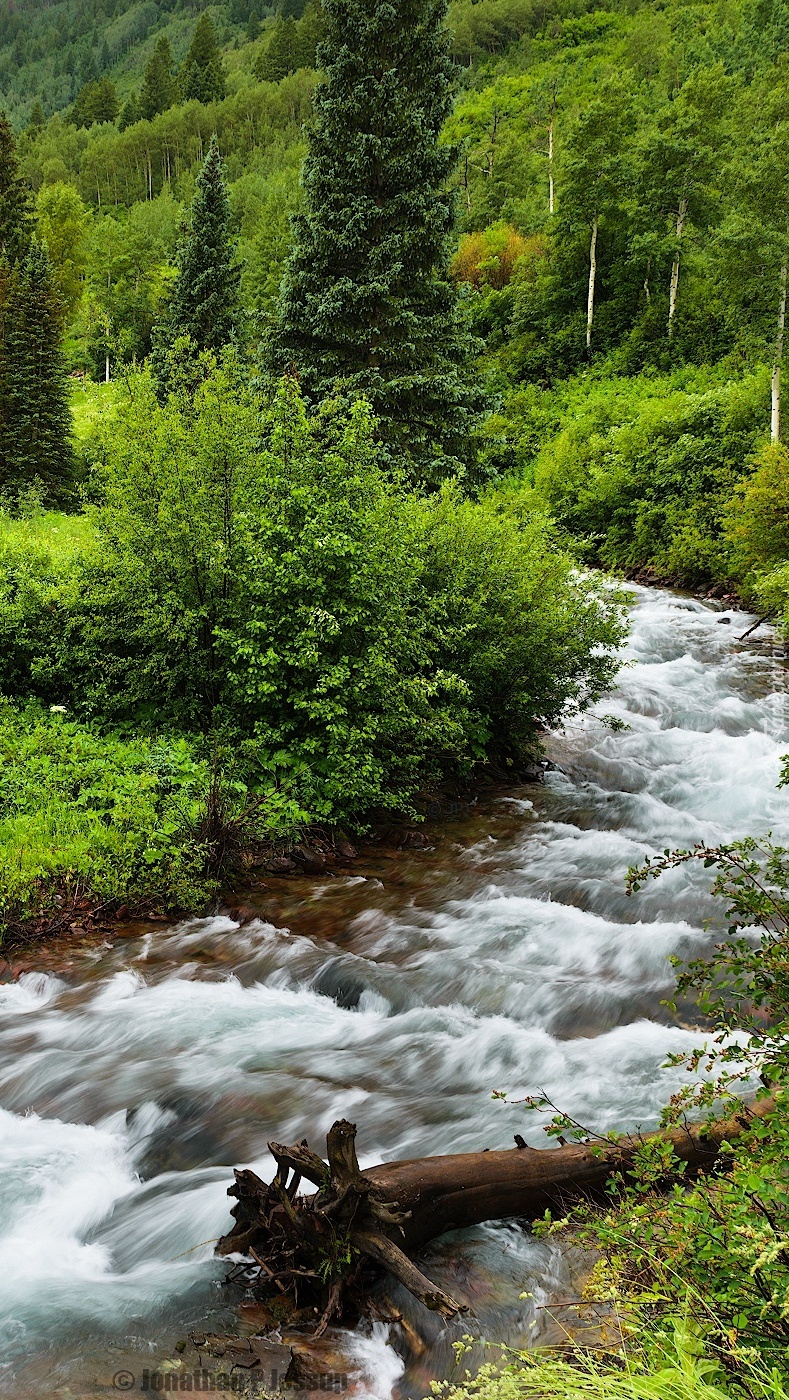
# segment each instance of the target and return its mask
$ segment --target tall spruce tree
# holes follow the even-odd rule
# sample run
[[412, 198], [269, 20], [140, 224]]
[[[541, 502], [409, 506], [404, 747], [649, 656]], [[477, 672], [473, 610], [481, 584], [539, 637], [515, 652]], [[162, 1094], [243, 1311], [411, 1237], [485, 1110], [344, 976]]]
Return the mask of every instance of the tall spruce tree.
[[235, 261], [235, 243], [230, 224], [230, 212], [223, 165], [215, 135], [196, 183], [196, 192], [185, 231], [176, 253], [177, 275], [165, 317], [155, 332], [151, 364], [161, 397], [165, 397], [172, 387], [175, 364], [173, 353], [177, 342], [186, 342], [186, 347], [178, 350], [177, 358], [195, 357], [202, 351], [219, 351], [237, 337], [240, 317], [239, 300], [240, 270]]
[[163, 35], [157, 43], [153, 56], [147, 64], [139, 97], [139, 113], [141, 117], [148, 120], [170, 108], [176, 99], [176, 88], [173, 72], [172, 54], [167, 38]]
[[185, 100], [196, 100], [205, 103], [221, 100], [225, 95], [225, 80], [213, 25], [207, 13], [203, 13], [198, 22], [190, 48], [185, 58], [181, 73], [181, 89]]
[[45, 250], [33, 241], [28, 195], [18, 172], [13, 138], [4, 114], [0, 116], [0, 497], [10, 505], [29, 487], [39, 484], [51, 504], [61, 500], [68, 491], [72, 462], [70, 443], [71, 422], [67, 385], [61, 357], [62, 310]]
[[451, 104], [451, 65], [444, 21], [445, 0], [324, 0], [325, 38], [318, 55], [327, 77], [316, 92], [316, 113], [304, 175], [307, 211], [295, 221], [296, 242], [285, 273], [278, 320], [266, 350], [266, 369], [277, 374], [293, 366], [309, 396], [320, 398], [339, 380], [349, 393], [366, 393], [379, 417], [381, 437], [410, 462], [414, 475], [433, 484], [467, 458], [469, 432], [481, 401], [464, 373], [472, 344], [459, 315], [457, 296], [447, 272], [454, 206], [446, 185], [454, 160], [452, 151], [437, 141]]
[[13, 133], [4, 110], [0, 115], [0, 257], [12, 265], [24, 259], [29, 251], [32, 237], [32, 222], [29, 193], [18, 171]]
[[4, 323], [4, 342], [0, 375], [0, 491], [12, 500], [31, 486], [40, 487], [48, 503], [60, 503], [68, 493], [72, 464], [70, 443], [71, 419], [67, 381], [62, 361], [62, 307], [56, 291], [48, 258], [44, 248], [34, 243], [24, 262], [11, 270], [5, 294], [0, 287], [0, 310]]

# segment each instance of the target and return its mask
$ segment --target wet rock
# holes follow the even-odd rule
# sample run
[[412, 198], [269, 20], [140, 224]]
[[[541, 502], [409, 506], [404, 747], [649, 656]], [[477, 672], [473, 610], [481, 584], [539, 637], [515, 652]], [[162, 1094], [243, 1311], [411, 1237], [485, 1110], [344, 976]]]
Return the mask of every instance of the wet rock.
[[721, 624], [730, 625], [732, 620], [729, 616], [722, 616], [715, 619], [719, 625]]
[[280, 874], [292, 874], [297, 872], [298, 868], [295, 862], [287, 856], [282, 855], [278, 855], [271, 858], [267, 864], [267, 868], [271, 873]]
[[318, 994], [332, 999], [340, 1008], [350, 1010], [356, 1008], [366, 987], [364, 980], [356, 976], [348, 969], [336, 963], [329, 963], [318, 975], [313, 982], [313, 988]]
[[323, 873], [327, 867], [326, 857], [318, 851], [305, 845], [297, 845], [291, 852], [291, 858], [296, 864], [309, 873]]
[[383, 840], [391, 847], [398, 851], [407, 850], [426, 850], [431, 848], [431, 842], [424, 832], [411, 828], [393, 828], [383, 834]]

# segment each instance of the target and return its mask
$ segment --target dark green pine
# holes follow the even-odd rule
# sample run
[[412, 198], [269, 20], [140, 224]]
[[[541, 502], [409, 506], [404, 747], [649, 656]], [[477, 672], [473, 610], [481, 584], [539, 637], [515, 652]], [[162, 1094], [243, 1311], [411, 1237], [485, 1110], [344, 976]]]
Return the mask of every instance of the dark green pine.
[[255, 68], [255, 73], [262, 81], [277, 82], [295, 71], [300, 66], [299, 37], [297, 22], [294, 17], [278, 18], [272, 31], [268, 46]]
[[54, 286], [46, 250], [34, 243], [23, 263], [0, 269], [0, 315], [4, 323], [3, 357], [0, 366], [0, 494], [12, 503], [27, 487], [42, 486], [47, 504], [63, 503], [69, 493], [72, 475], [71, 424], [68, 389], [61, 353], [62, 311]]
[[12, 264], [25, 258], [31, 246], [32, 226], [29, 193], [19, 174], [13, 133], [5, 112], [0, 112], [0, 257]]
[[144, 76], [139, 98], [139, 112], [141, 117], [148, 120], [170, 108], [174, 103], [176, 94], [172, 68], [172, 53], [167, 39], [163, 36], [158, 42], [153, 56], [147, 65]]
[[225, 95], [225, 81], [213, 26], [208, 13], [203, 13], [198, 21], [192, 43], [183, 64], [181, 84], [184, 99], [208, 103], [221, 100]]
[[240, 270], [235, 261], [235, 241], [231, 231], [229, 203], [221, 156], [215, 135], [196, 183], [196, 192], [185, 233], [179, 244], [176, 257], [177, 273], [166, 317], [157, 330], [151, 363], [161, 394], [169, 391], [172, 366], [171, 350], [178, 338], [189, 337], [192, 352], [219, 351], [236, 338], [239, 324], [239, 290]]
[[379, 417], [383, 439], [409, 460], [415, 476], [433, 483], [467, 459], [469, 433], [480, 404], [465, 371], [472, 344], [460, 318], [456, 293], [446, 273], [455, 206], [446, 185], [453, 166], [453, 151], [439, 144], [439, 133], [452, 104], [452, 83], [444, 0], [324, 0], [325, 38], [317, 57], [327, 76], [316, 92], [316, 113], [304, 175], [306, 211], [296, 222], [294, 251], [287, 266], [278, 323], [267, 350], [266, 367], [270, 373], [294, 368], [309, 396], [320, 398], [340, 379], [344, 390], [368, 395]]

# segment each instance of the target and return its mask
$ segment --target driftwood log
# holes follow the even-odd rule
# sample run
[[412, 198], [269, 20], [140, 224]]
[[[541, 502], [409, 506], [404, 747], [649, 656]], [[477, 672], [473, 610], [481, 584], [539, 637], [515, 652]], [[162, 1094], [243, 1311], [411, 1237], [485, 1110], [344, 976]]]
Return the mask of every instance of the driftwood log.
[[[275, 1316], [292, 1321], [318, 1320], [315, 1336], [322, 1336], [333, 1317], [357, 1317], [367, 1304], [375, 1267], [393, 1275], [421, 1302], [447, 1319], [469, 1310], [430, 1281], [408, 1256], [422, 1245], [448, 1231], [495, 1219], [542, 1216], [547, 1208], [563, 1210], [575, 1197], [600, 1193], [613, 1172], [627, 1172], [643, 1136], [625, 1137], [616, 1143], [576, 1144], [543, 1150], [526, 1147], [397, 1161], [360, 1170], [355, 1149], [356, 1126], [344, 1120], [336, 1122], [327, 1135], [327, 1162], [311, 1150], [305, 1140], [291, 1147], [269, 1143], [278, 1171], [270, 1185], [248, 1170], [238, 1170], [228, 1194], [236, 1198], [233, 1229], [218, 1242], [217, 1254], [243, 1256], [229, 1275], [275, 1303]], [[713, 1169], [722, 1143], [741, 1135], [756, 1116], [763, 1116], [775, 1105], [767, 1098], [731, 1117], [650, 1134], [670, 1142], [676, 1157], [695, 1173]], [[299, 1193], [302, 1180], [318, 1188], [311, 1196]]]

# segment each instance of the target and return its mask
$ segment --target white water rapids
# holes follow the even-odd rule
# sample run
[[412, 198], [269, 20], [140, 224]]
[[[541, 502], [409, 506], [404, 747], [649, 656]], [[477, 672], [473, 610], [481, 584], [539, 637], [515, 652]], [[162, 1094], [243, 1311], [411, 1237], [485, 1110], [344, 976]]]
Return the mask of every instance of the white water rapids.
[[[232, 1325], [238, 1298], [220, 1284], [227, 1268], [212, 1258], [213, 1240], [229, 1226], [227, 1190], [234, 1164], [269, 1170], [265, 1142], [308, 1138], [315, 1148], [334, 1117], [357, 1121], [362, 1161], [511, 1145], [513, 1131], [542, 1146], [541, 1126], [519, 1107], [490, 1099], [496, 1088], [517, 1098], [539, 1089], [595, 1129], [649, 1125], [682, 1074], [660, 1069], [667, 1052], [699, 1042], [699, 1034], [660, 1008], [673, 983], [668, 954], [692, 955], [710, 945], [702, 923], [712, 912], [702, 871], [680, 869], [628, 900], [623, 889], [626, 867], [668, 846], [768, 831], [789, 841], [789, 803], [776, 786], [788, 741], [784, 667], [767, 646], [736, 642], [752, 619], [665, 592], [638, 590], [631, 639], [618, 690], [549, 745], [556, 765], [543, 787], [520, 788], [456, 822], [445, 824], [435, 852], [411, 853], [364, 876], [300, 882], [257, 900], [264, 917], [202, 919], [77, 952], [56, 973], [29, 971], [0, 985], [0, 1387], [12, 1396], [104, 1394], [119, 1360], [135, 1374], [188, 1329]], [[538, 1243], [512, 1225], [470, 1231], [428, 1255], [435, 1277], [473, 1293], [489, 1335], [527, 1336], [540, 1300], [562, 1285], [564, 1264], [557, 1246]], [[346, 1341], [346, 1352], [361, 1378], [355, 1393], [378, 1399], [427, 1393], [423, 1371], [409, 1379], [381, 1324]], [[630, 727], [614, 731], [598, 718], [607, 713]]]

